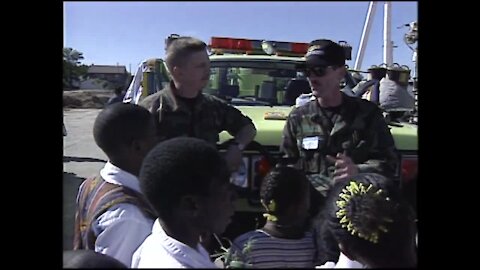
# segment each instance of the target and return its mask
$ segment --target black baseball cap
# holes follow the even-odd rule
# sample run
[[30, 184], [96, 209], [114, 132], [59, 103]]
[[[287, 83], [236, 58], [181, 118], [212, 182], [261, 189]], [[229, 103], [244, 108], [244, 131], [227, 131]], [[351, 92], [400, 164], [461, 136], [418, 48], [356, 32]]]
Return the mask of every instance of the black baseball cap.
[[321, 66], [325, 67], [328, 66], [340, 66], [345, 65], [346, 55], [345, 50], [342, 46], [337, 43], [327, 39], [318, 39], [310, 42], [309, 47], [305, 56], [306, 60], [306, 67]]

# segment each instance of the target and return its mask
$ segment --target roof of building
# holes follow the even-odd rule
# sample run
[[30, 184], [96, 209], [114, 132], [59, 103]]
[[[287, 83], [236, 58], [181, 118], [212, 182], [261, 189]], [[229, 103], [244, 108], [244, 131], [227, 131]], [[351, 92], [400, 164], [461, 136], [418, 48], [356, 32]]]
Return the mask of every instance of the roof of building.
[[118, 66], [110, 65], [93, 65], [88, 68], [88, 72], [89, 74], [96, 73], [101, 73], [106, 74], [104, 73], [113, 74], [122, 74], [127, 73], [126, 67], [122, 65]]

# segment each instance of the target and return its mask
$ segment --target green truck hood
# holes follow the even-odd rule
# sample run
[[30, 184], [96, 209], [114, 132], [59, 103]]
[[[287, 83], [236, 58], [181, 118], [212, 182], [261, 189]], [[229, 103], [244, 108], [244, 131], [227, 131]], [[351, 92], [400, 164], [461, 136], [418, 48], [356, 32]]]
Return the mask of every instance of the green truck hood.
[[[256, 106], [236, 106], [242, 113], [250, 117], [257, 129], [257, 134], [254, 140], [265, 146], [279, 146], [282, 140], [282, 134], [286, 119], [293, 107], [277, 106], [278, 107]], [[412, 150], [416, 152], [418, 143], [417, 138], [417, 127], [418, 126], [406, 123], [401, 123], [402, 127], [391, 126], [390, 130], [394, 139], [397, 149], [403, 151]], [[220, 135], [220, 143], [232, 138], [227, 132], [222, 132]]]
[[409, 150], [418, 151], [418, 137], [417, 129], [418, 129], [417, 125], [400, 122], [401, 127], [393, 126], [389, 125], [391, 133], [394, 139], [397, 150], [405, 150], [403, 151]]
[[[252, 120], [257, 130], [257, 134], [254, 140], [265, 146], [279, 146], [281, 142], [282, 138], [282, 134], [286, 119], [293, 107], [289, 107], [279, 106], [275, 107], [259, 106], [236, 106], [243, 114], [249, 116]], [[232, 137], [226, 132], [222, 132], [220, 135], [220, 143]], [[265, 114], [272, 114], [276, 118], [282, 118], [280, 119], [265, 119]]]

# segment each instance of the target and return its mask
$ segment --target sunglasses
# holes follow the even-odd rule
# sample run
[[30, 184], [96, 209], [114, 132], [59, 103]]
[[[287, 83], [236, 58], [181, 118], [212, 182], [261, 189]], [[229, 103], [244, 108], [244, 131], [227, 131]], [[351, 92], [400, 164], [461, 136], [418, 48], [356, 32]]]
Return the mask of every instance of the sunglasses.
[[315, 66], [313, 67], [307, 67], [305, 70], [305, 75], [308, 77], [312, 75], [312, 73], [317, 76], [320, 77], [324, 76], [329, 68], [333, 68], [330, 66]]

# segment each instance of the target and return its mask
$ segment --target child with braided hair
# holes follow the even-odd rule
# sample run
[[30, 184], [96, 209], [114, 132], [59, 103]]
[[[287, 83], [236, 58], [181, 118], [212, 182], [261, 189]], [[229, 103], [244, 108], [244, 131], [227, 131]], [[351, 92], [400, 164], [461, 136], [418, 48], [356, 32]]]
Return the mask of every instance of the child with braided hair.
[[315, 267], [316, 253], [315, 238], [310, 227], [311, 212], [310, 207], [311, 201], [310, 192], [313, 188], [303, 172], [292, 167], [281, 165], [273, 169], [263, 180], [260, 190], [261, 202], [267, 212], [263, 215], [267, 218], [265, 225], [260, 229], [248, 232], [237, 237], [234, 241], [230, 252], [235, 257], [255, 268], [311, 268]]
[[[413, 211], [411, 207], [404, 199], [397, 184], [381, 175], [373, 173], [361, 173], [348, 180], [336, 182], [328, 195], [325, 208], [328, 219], [326, 225], [337, 241], [341, 253], [339, 261], [346, 258], [357, 261], [369, 268], [416, 267], [417, 261], [415, 238], [416, 231]], [[345, 267], [345, 265], [334, 264], [333, 262], [328, 262], [319, 268]]]

